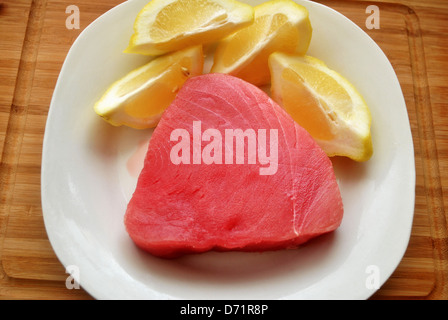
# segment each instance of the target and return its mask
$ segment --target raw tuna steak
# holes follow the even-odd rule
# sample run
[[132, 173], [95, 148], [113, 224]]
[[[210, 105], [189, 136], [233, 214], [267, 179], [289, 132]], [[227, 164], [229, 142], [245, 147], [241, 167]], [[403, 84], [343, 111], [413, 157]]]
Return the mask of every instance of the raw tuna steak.
[[294, 248], [316, 236], [333, 231], [340, 225], [343, 214], [342, 202], [331, 161], [305, 130], [293, 121], [291, 117], [259, 88], [232, 76], [221, 74], [207, 74], [189, 79], [181, 89], [172, 105], [167, 109], [152, 136], [141, 173], [133, 196], [129, 203], [125, 217], [125, 225], [130, 236], [138, 246], [156, 256], [171, 258], [190, 253], [197, 253], [213, 250], [261, 251]]

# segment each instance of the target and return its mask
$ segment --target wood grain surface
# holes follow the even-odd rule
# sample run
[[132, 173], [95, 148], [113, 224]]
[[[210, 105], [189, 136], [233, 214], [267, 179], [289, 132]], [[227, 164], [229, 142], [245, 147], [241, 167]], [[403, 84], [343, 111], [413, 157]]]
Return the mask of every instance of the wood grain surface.
[[[93, 299], [84, 289], [67, 289], [65, 282], [68, 276], [49, 243], [42, 217], [40, 194], [40, 170], [43, 138], [48, 110], [55, 85], [67, 52], [82, 30], [103, 13], [122, 2], [118, 0], [79, 1], [55, 0], [2, 0], [0, 4], [0, 151], [1, 157], [0, 178], [0, 299]], [[448, 104], [448, 2], [444, 0], [417, 1], [413, 0], [366, 1], [330, 0], [318, 1], [335, 9], [350, 18], [373, 38], [389, 58], [398, 76], [406, 101], [414, 142], [417, 180], [413, 228], [408, 248], [400, 264], [393, 274], [371, 299], [448, 299], [448, 240], [446, 206], [444, 194], [448, 196]], [[366, 29], [366, 7], [373, 4], [380, 9], [380, 29]], [[80, 29], [67, 29], [65, 23], [68, 15], [65, 8], [70, 5], [77, 5], [80, 11]]]

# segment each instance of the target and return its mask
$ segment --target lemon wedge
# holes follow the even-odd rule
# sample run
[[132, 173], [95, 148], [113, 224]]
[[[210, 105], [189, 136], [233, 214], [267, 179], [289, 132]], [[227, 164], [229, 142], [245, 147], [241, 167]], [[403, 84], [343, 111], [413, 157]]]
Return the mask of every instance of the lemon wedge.
[[152, 0], [140, 11], [134, 23], [134, 33], [131, 38], [129, 45], [125, 52], [149, 55], [158, 55], [173, 51], [179, 50], [187, 46], [216, 42], [223, 37], [253, 22], [254, 11], [252, 6], [233, 0]]
[[255, 85], [269, 84], [270, 78], [268, 59], [270, 54], [277, 51], [286, 53], [305, 54], [308, 49], [312, 35], [312, 29], [307, 9], [291, 0], [272, 0], [254, 7], [255, 17], [254, 23], [236, 32], [220, 41], [215, 52], [214, 63], [210, 72], [226, 73], [236, 76]]
[[94, 107], [95, 112], [112, 125], [117, 126], [125, 125], [133, 128], [140, 129], [155, 127], [160, 119], [164, 111], [171, 103], [174, 99], [178, 91], [187, 79], [193, 76], [202, 74], [204, 59], [202, 46], [195, 46], [155, 58], [145, 65], [138, 68], [132, 71], [111, 85]]
[[364, 99], [354, 86], [345, 78], [335, 71], [328, 68], [325, 63], [318, 59], [310, 56], [298, 56], [281, 53], [274, 53], [268, 58], [272, 77], [271, 86], [272, 98], [288, 112], [296, 122], [306, 129], [329, 156], [345, 156], [357, 161], [366, 161], [372, 156], [371, 123], [371, 116], [370, 111]]

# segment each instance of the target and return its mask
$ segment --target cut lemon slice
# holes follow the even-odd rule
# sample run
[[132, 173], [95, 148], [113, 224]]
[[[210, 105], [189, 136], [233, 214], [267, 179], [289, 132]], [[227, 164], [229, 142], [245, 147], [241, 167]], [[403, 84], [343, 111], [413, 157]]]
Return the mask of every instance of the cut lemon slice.
[[367, 161], [372, 154], [371, 127], [371, 116], [369, 108], [361, 95], [351, 83], [338, 73], [328, 68], [325, 63], [313, 57], [307, 56], [296, 56], [279, 53], [275, 53], [270, 56], [269, 61], [272, 77], [271, 90], [272, 98], [288, 112], [296, 122], [306, 129], [329, 156], [345, 156], [357, 161]]
[[195, 45], [215, 42], [240, 28], [253, 22], [254, 11], [252, 6], [232, 0], [152, 0], [139, 13], [134, 23], [134, 33], [131, 38], [129, 45], [125, 52], [152, 55], [158, 55]]
[[155, 58], [147, 64], [131, 72], [119, 80], [112, 84], [102, 97], [94, 106], [95, 112], [111, 124], [117, 126], [124, 125], [138, 129], [150, 128], [156, 126], [164, 110], [171, 104], [180, 88], [188, 78], [202, 73], [204, 60], [202, 46], [195, 46], [180, 51]]
[[255, 19], [253, 24], [238, 31], [220, 41], [215, 53], [214, 63], [210, 72], [226, 73], [239, 77], [255, 85], [263, 85], [269, 83], [270, 77], [268, 62], [268, 58], [270, 54], [277, 51], [280, 52], [302, 54], [306, 53], [310, 43], [312, 34], [312, 29], [307, 9], [291, 0], [271, 0], [255, 7]]

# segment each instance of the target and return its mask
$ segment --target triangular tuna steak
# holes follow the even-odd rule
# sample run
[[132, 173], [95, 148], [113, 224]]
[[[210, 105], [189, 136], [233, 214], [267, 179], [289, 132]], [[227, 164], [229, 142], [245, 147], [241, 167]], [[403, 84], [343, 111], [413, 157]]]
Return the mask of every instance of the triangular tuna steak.
[[343, 207], [340, 192], [330, 159], [304, 129], [300, 126], [262, 90], [238, 78], [222, 74], [206, 74], [189, 79], [180, 90], [175, 100], [165, 112], [150, 141], [143, 168], [138, 179], [136, 189], [129, 203], [125, 217], [125, 225], [132, 240], [141, 248], [156, 256], [170, 258], [189, 253], [197, 253], [213, 250], [261, 251], [294, 248], [314, 237], [336, 230], [342, 221]]

